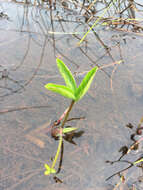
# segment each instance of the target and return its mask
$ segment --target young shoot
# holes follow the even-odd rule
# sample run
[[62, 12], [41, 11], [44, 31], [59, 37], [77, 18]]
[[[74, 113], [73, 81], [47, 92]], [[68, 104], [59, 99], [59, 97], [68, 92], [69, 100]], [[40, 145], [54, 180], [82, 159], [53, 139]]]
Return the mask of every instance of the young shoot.
[[60, 153], [62, 145], [63, 137], [62, 139], [63, 134], [65, 134], [76, 130], [78, 128], [64, 128], [64, 126], [68, 118], [70, 112], [75, 102], [79, 101], [85, 95], [89, 88], [98, 69], [98, 67], [97, 66], [91, 69], [85, 76], [78, 87], [77, 86], [75, 79], [68, 67], [65, 65], [63, 61], [58, 58], [56, 59], [58, 68], [61, 74], [65, 81], [65, 84], [67, 85], [61, 85], [57, 84], [49, 83], [45, 85], [45, 88], [49, 90], [59, 94], [67, 98], [72, 99], [71, 103], [66, 112], [64, 116], [63, 121], [60, 127], [59, 128], [60, 133], [56, 135], [59, 136], [59, 144], [57, 150], [56, 155], [54, 159], [51, 167], [47, 164], [45, 164], [46, 172], [45, 170], [45, 175], [53, 174], [57, 172], [56, 171], [54, 168], [58, 159], [58, 157]]
[[75, 101], [76, 102], [78, 101], [85, 95], [89, 88], [94, 77], [96, 72], [97, 72], [98, 68], [97, 66], [90, 70], [83, 79], [79, 86], [77, 88], [77, 85], [75, 81], [74, 77], [71, 72], [68, 68], [64, 63], [63, 61], [58, 58], [55, 60], [57, 61], [57, 65], [61, 74], [65, 81], [66, 85], [67, 86], [61, 85], [50, 83], [46, 84], [45, 87], [45, 88], [49, 90], [57, 93], [61, 95], [71, 99]]

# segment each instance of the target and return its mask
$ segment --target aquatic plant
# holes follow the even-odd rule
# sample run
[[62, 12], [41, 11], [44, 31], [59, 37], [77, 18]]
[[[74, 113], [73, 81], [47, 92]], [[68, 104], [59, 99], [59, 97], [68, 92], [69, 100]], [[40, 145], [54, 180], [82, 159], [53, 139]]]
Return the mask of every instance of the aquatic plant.
[[59, 127], [58, 126], [58, 131], [56, 128], [55, 136], [59, 137], [59, 142], [56, 154], [51, 167], [47, 164], [45, 164], [46, 172], [45, 170], [45, 175], [56, 173], [55, 167], [62, 145], [63, 138], [63, 134], [65, 134], [76, 130], [78, 128], [68, 127], [69, 128], [64, 127], [65, 124], [68, 118], [69, 114], [72, 109], [74, 104], [81, 99], [85, 95], [89, 88], [98, 69], [98, 67], [97, 66], [90, 70], [83, 79], [78, 87], [77, 86], [75, 79], [71, 72], [68, 68], [64, 63], [63, 61], [58, 58], [56, 59], [58, 68], [61, 74], [65, 81], [66, 86], [57, 84], [49, 83], [45, 85], [45, 88], [49, 90], [59, 94], [67, 98], [72, 99], [71, 103], [67, 110], [64, 113], [61, 119], [63, 119], [63, 121]]

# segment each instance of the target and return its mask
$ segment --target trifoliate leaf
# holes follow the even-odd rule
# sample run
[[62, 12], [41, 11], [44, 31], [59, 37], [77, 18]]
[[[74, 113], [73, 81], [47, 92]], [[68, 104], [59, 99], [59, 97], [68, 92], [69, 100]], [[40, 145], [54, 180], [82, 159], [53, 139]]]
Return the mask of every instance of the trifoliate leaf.
[[64, 63], [63, 61], [58, 58], [55, 60], [57, 61], [57, 65], [61, 74], [63, 77], [68, 88], [69, 87], [72, 91], [73, 90], [74, 93], [76, 89], [76, 83], [74, 78], [71, 72], [68, 68]]
[[73, 91], [68, 87], [61, 85], [54, 84], [50, 83], [49, 83], [45, 85], [45, 89], [46, 88], [51, 91], [55, 92], [61, 95], [74, 100], [76, 99]]
[[94, 77], [96, 72], [97, 72], [98, 68], [99, 67], [94, 67], [93, 69], [89, 71], [83, 79], [81, 83], [77, 89], [76, 92], [75, 97], [76, 95], [76, 101], [80, 100], [85, 94], [88, 90]]

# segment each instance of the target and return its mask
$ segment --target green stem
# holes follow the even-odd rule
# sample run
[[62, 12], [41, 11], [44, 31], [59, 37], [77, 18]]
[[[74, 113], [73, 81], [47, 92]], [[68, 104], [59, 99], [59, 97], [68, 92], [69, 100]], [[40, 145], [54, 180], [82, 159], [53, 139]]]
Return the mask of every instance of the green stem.
[[60, 137], [58, 147], [54, 160], [52, 164], [52, 168], [51, 166], [52, 170], [55, 166], [60, 152], [62, 144], [63, 137], [62, 136], [62, 128], [60, 128]]
[[61, 128], [63, 128], [68, 118], [70, 112], [75, 102], [73, 99], [72, 101], [65, 116], [63, 121], [61, 125]]
[[73, 99], [72, 101], [65, 116], [63, 121], [60, 127], [59, 126], [60, 132], [60, 137], [58, 146], [56, 154], [54, 160], [52, 164], [52, 168], [51, 166], [52, 170], [55, 166], [60, 152], [62, 144], [63, 138], [62, 132], [62, 128], [63, 128], [68, 118], [70, 112], [75, 102]]

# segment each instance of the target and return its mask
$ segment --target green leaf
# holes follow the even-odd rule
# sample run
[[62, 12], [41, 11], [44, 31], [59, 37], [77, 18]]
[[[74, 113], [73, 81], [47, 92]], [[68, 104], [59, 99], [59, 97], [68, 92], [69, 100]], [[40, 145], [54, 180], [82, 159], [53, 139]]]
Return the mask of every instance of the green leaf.
[[46, 88], [49, 90], [57, 93], [68, 98], [75, 100], [75, 96], [73, 92], [70, 88], [66, 87], [67, 86], [60, 85], [49, 83], [45, 85], [45, 89]]
[[99, 67], [95, 67], [89, 71], [86, 75], [77, 89], [76, 92], [75, 97], [76, 95], [76, 101], [80, 100], [85, 94], [88, 90], [94, 77], [96, 72], [97, 72], [98, 68]]
[[77, 128], [71, 127], [67, 127], [69, 128], [64, 128], [62, 132], [63, 132], [63, 134], [71, 132], [77, 130]]
[[43, 173], [46, 175], [50, 175], [52, 172], [52, 174], [56, 173], [56, 170], [53, 168], [49, 168], [51, 167], [47, 164], [44, 165], [46, 169], [47, 170]]
[[61, 74], [63, 77], [68, 88], [69, 87], [72, 91], [73, 90], [74, 93], [76, 89], [76, 83], [74, 78], [71, 72], [68, 68], [64, 63], [63, 61], [58, 58], [55, 60], [57, 61], [57, 65]]

